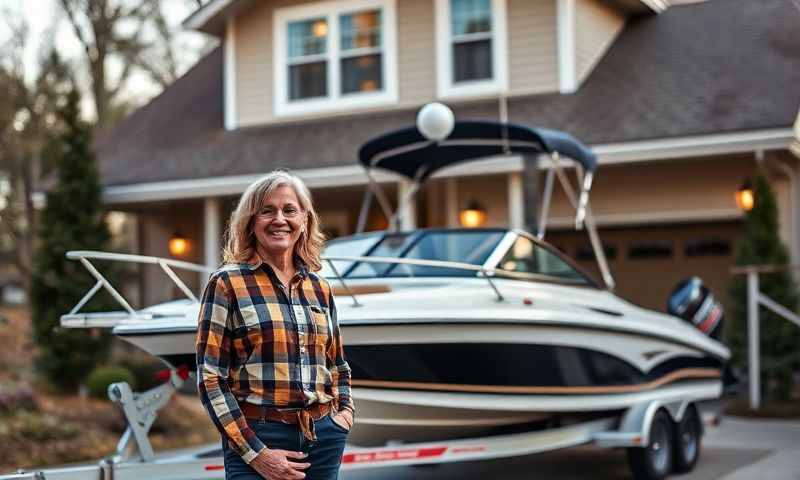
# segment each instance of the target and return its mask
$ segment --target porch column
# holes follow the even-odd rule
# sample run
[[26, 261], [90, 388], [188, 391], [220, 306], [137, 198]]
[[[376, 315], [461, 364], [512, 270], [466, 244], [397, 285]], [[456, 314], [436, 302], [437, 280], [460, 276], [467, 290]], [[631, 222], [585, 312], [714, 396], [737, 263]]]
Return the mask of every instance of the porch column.
[[398, 211], [400, 215], [400, 224], [399, 226], [402, 231], [406, 231], [416, 229], [416, 195], [409, 201], [403, 203], [406, 199], [407, 195], [413, 184], [411, 181], [405, 179], [401, 179], [398, 185]]
[[511, 229], [520, 229], [524, 228], [524, 210], [525, 210], [522, 174], [517, 172], [509, 173], [507, 186], [509, 225]]
[[220, 250], [221, 242], [221, 233], [220, 229], [221, 221], [221, 207], [219, 198], [212, 197], [204, 198], [204, 246], [205, 264], [212, 269], [216, 269], [219, 265], [221, 261], [221, 254]]
[[460, 226], [459, 221], [459, 206], [458, 202], [457, 177], [449, 177], [445, 179], [445, 196], [446, 226], [449, 228], [456, 228]]

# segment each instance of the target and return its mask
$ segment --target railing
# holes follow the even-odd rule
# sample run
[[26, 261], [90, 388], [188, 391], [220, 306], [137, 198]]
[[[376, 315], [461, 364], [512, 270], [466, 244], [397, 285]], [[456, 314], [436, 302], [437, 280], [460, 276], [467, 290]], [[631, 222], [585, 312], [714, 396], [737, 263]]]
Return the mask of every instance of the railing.
[[[195, 303], [199, 302], [198, 298], [178, 276], [173, 269], [182, 269], [209, 275], [213, 271], [206, 266], [177, 260], [148, 256], [92, 251], [72, 251], [67, 253], [67, 258], [80, 261], [89, 272], [97, 281], [69, 313], [61, 316], [61, 326], [72, 328], [91, 327], [112, 327], [118, 324], [120, 320], [135, 318], [143, 320], [151, 319], [152, 315], [136, 311], [125, 298], [97, 269], [90, 260], [113, 261], [153, 265], [158, 265], [172, 282], [181, 290], [188, 299]], [[334, 262], [356, 262], [444, 268], [476, 272], [479, 277], [484, 277], [499, 301], [505, 299], [491, 278], [498, 270], [460, 262], [384, 257], [334, 256], [332, 257], [323, 257], [346, 292], [352, 298], [354, 307], [362, 305], [339, 272]], [[114, 298], [124, 311], [96, 313], [78, 313], [102, 287]]]
[[759, 289], [759, 274], [764, 273], [773, 273], [790, 270], [800, 270], [800, 265], [790, 266], [770, 266], [752, 266], [736, 267], [731, 270], [733, 274], [747, 275], [748, 325], [748, 359], [751, 409], [758, 410], [761, 404], [760, 359], [760, 328], [759, 307], [763, 306], [778, 315], [792, 322], [800, 328], [800, 316], [766, 296]]
[[[95, 267], [90, 260], [114, 261], [141, 264], [158, 265], [172, 282], [180, 289], [187, 298], [194, 302], [199, 302], [198, 298], [178, 276], [172, 268], [187, 270], [210, 275], [211, 271], [207, 266], [176, 260], [156, 257], [94, 251], [71, 251], [67, 253], [67, 258], [80, 261], [89, 272], [97, 281], [73, 308], [69, 313], [61, 316], [61, 325], [67, 327], [101, 327], [114, 326], [119, 319], [135, 317], [149, 318], [149, 316], [135, 311], [124, 297]], [[105, 289], [127, 313], [119, 312], [96, 314], [79, 312], [101, 288]]]
[[342, 286], [347, 293], [353, 300], [353, 306], [361, 306], [356, 297], [346, 283], [344, 279], [335, 266], [333, 262], [337, 261], [341, 261], [357, 263], [376, 263], [443, 268], [476, 272], [478, 276], [485, 278], [497, 297], [498, 302], [504, 300], [504, 298], [491, 278], [499, 271], [497, 269], [491, 268], [486, 268], [482, 266], [460, 262], [433, 260], [386, 257], [338, 256], [324, 257], [321, 259], [327, 263]]

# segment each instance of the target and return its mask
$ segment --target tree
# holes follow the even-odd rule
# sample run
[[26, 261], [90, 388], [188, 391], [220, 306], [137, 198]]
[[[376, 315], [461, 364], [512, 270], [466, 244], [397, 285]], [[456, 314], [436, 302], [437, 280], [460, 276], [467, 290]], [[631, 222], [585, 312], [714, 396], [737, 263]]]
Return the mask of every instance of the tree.
[[[174, 82], [178, 75], [179, 65], [173, 40], [174, 34], [165, 17], [162, 0], [59, 0], [73, 31], [83, 49], [83, 57], [86, 62], [96, 114], [96, 126], [100, 131], [110, 126], [113, 120], [113, 105], [120, 101], [120, 95], [131, 74], [137, 69], [163, 88]], [[116, 60], [121, 65], [119, 74], [112, 78], [110, 73], [112, 60]]]
[[[60, 316], [69, 311], [94, 283], [78, 262], [66, 260], [66, 251], [81, 249], [104, 250], [109, 242], [110, 236], [100, 205], [101, 190], [94, 158], [91, 149], [91, 127], [80, 119], [79, 95], [75, 87], [67, 95], [58, 113], [63, 128], [60, 134], [50, 142], [45, 154], [52, 163], [57, 177], [57, 184], [49, 191], [38, 234], [39, 242], [32, 281], [32, 299], [34, 338], [40, 349], [36, 367], [56, 386], [69, 391], [76, 389], [96, 364], [108, 357], [110, 340], [108, 334], [59, 328]], [[104, 310], [108, 306], [93, 302], [96, 309]]]
[[[800, 332], [794, 324], [763, 308], [760, 311], [760, 327], [761, 371], [764, 393], [768, 399], [784, 401], [789, 399], [793, 384], [793, 373], [800, 365]], [[745, 215], [744, 234], [738, 249], [736, 264], [741, 266], [752, 265], [767, 265], [786, 266], [789, 262], [789, 255], [779, 236], [778, 212], [775, 196], [763, 171], [757, 174], [754, 180], [754, 207]], [[728, 328], [728, 339], [733, 351], [733, 363], [743, 368], [747, 362], [747, 289], [745, 276], [736, 276], [730, 285], [731, 305], [730, 324]], [[786, 271], [760, 275], [760, 291], [775, 301], [795, 312], [798, 304], [797, 289], [790, 272]]]
[[32, 199], [35, 188], [41, 174], [47, 171], [47, 166], [40, 163], [40, 153], [47, 135], [56, 127], [57, 119], [55, 112], [58, 99], [73, 81], [67, 67], [49, 42], [38, 61], [37, 74], [33, 82], [28, 82], [23, 57], [29, 36], [27, 23], [10, 14], [6, 14], [7, 26], [11, 33], [10, 38], [2, 47], [0, 58], [0, 87], [6, 94], [0, 97], [0, 255], [9, 260], [23, 281], [25, 290], [29, 293], [36, 215]]

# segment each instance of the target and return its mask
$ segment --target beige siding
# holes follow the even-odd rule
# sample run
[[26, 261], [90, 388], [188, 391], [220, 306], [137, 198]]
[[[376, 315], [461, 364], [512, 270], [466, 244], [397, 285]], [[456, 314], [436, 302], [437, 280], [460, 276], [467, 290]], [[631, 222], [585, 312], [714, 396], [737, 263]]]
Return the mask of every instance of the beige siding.
[[397, 0], [398, 48], [399, 100], [402, 105], [419, 105], [434, 100], [436, 95], [436, 68], [434, 16], [434, 0]]
[[512, 95], [558, 91], [558, 66], [556, 0], [508, 0], [508, 9], [509, 87]]
[[[740, 187], [743, 178], [751, 175], [753, 168], [752, 155], [717, 157], [706, 157], [702, 159], [673, 160], [644, 164], [621, 166], [601, 166], [596, 176], [591, 195], [592, 209], [600, 224], [610, 225], [649, 219], [679, 215], [686, 221], [692, 221], [692, 215], [718, 217], [739, 216], [733, 193]], [[574, 211], [556, 183], [550, 213], [551, 221], [569, 226], [574, 215]]]
[[598, 0], [576, 0], [576, 69], [578, 82], [581, 83], [591, 72], [594, 66], [602, 57], [624, 26], [625, 17], [614, 9]]
[[464, 208], [472, 201], [476, 201], [486, 209], [487, 214], [486, 227], [507, 227], [509, 223], [508, 214], [508, 175], [488, 175], [486, 176], [472, 176], [457, 178], [457, 204], [459, 211]]
[[[273, 111], [273, 11], [278, 8], [308, 3], [316, 3], [320, 0], [277, 0], [268, 2], [260, 2], [239, 16], [235, 21], [236, 81], [236, 101], [237, 125], [242, 127], [275, 122]], [[512, 95], [557, 91], [558, 86], [556, 11], [556, 0], [508, 0], [508, 34], [510, 90]], [[398, 70], [398, 108], [420, 105], [436, 99], [436, 53], [433, 0], [397, 0]]]
[[270, 120], [272, 113], [272, 88], [273, 84], [272, 67], [272, 10], [263, 3], [244, 15], [238, 17], [235, 24], [236, 79], [237, 125], [244, 126], [261, 123]]
[[[268, 123], [274, 120], [273, 109], [273, 11], [279, 8], [310, 3], [318, 3], [319, 0], [281, 0], [260, 3], [236, 19], [236, 81], [238, 126], [247, 126]], [[401, 106], [419, 105], [435, 99], [435, 50], [433, 0], [397, 0], [397, 13], [399, 102]]]
[[266, 123], [273, 121], [273, 40], [273, 10], [285, 7], [311, 3], [319, 3], [321, 0], [276, 0], [269, 2], [261, 2], [237, 18], [235, 27], [236, 33], [236, 80], [237, 114], [238, 126], [249, 126]]
[[[142, 254], [171, 259], [168, 249], [169, 240], [175, 232], [181, 232], [190, 242], [189, 250], [186, 255], [176, 259], [202, 265], [204, 256], [203, 247], [203, 229], [202, 214], [198, 217], [197, 212], [202, 212], [202, 203], [196, 201], [172, 202], [169, 207], [149, 212], [137, 214], [140, 229], [139, 244]], [[141, 270], [142, 289], [141, 300], [143, 306], [185, 297], [178, 287], [171, 281], [161, 269], [153, 266], [143, 266]], [[197, 292], [201, 286], [201, 274], [177, 269], [174, 271], [192, 291]]]

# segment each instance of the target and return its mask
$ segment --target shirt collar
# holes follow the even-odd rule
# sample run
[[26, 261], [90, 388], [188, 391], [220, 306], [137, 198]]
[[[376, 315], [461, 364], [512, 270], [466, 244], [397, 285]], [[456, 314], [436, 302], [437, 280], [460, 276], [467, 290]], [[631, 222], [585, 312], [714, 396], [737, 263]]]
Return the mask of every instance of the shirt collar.
[[[250, 259], [242, 265], [252, 271], [257, 269], [263, 265], [268, 269], [273, 270], [271, 266], [261, 258], [261, 256], [256, 252], [254, 252]], [[307, 277], [309, 272], [308, 267], [304, 261], [299, 256], [295, 255], [294, 258], [296, 272], [295, 276], [299, 275], [303, 278]]]

